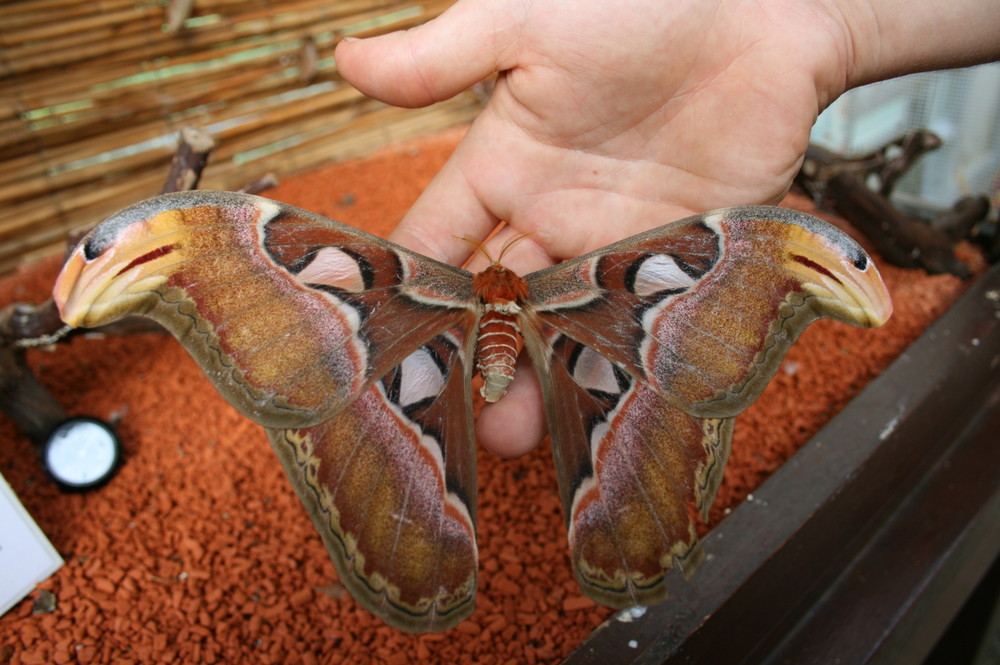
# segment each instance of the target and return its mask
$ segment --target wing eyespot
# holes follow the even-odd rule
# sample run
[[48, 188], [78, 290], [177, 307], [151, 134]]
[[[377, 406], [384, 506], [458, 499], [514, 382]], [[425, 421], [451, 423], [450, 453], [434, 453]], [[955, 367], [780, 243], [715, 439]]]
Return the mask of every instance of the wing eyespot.
[[691, 275], [692, 269], [688, 264], [669, 254], [646, 254], [630, 264], [625, 274], [625, 287], [628, 291], [641, 298], [658, 298], [684, 292], [696, 285], [698, 277]]
[[315, 287], [324, 286], [351, 293], [359, 293], [371, 288], [375, 280], [374, 270], [370, 262], [362, 255], [343, 247], [333, 246], [325, 246], [311, 250], [289, 268], [299, 282]]
[[571, 376], [576, 383], [596, 398], [607, 403], [609, 409], [613, 408], [620, 398], [630, 387], [632, 383], [631, 377], [600, 354], [587, 346], [578, 343], [569, 355], [567, 366]]

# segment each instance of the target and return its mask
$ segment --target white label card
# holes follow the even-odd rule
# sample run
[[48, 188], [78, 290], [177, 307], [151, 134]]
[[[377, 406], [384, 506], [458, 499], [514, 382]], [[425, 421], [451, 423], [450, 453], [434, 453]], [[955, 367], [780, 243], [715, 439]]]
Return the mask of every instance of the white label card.
[[62, 558], [24, 508], [6, 481], [0, 476], [0, 616], [5, 613], [30, 593], [35, 586], [60, 568], [63, 563]]

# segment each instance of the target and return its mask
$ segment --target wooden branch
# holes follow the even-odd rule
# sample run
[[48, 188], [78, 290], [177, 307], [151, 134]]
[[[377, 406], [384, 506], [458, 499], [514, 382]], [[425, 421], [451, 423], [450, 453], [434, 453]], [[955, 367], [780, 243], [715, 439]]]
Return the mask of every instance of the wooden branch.
[[908, 268], [921, 268], [932, 274], [950, 273], [965, 279], [971, 276], [968, 267], [956, 258], [951, 240], [943, 233], [921, 221], [908, 217], [892, 206], [890, 202], [850, 176], [838, 176], [827, 183], [826, 195], [837, 212], [868, 237], [884, 259], [897, 266]]
[[307, 85], [316, 80], [319, 72], [318, 68], [319, 60], [319, 47], [314, 39], [311, 35], [307, 35], [303, 38], [301, 48], [299, 54], [299, 74], [298, 79], [301, 84]]
[[186, 127], [181, 130], [179, 144], [171, 163], [170, 169], [161, 194], [196, 189], [203, 170], [206, 166], [209, 154], [215, 148], [215, 141], [210, 134], [194, 127]]
[[[51, 298], [38, 306], [17, 302], [0, 311], [0, 409], [36, 444], [42, 444], [54, 428], [68, 417], [64, 409], [33, 374], [25, 359], [25, 349], [35, 346], [54, 344], [69, 337], [72, 330], [61, 321], [55, 302]], [[186, 127], [182, 132], [162, 193], [194, 189], [206, 165], [208, 156], [215, 144], [211, 136], [201, 130]], [[105, 334], [129, 334], [137, 332], [165, 332], [157, 323], [139, 317], [131, 317], [95, 330]]]
[[[148, 122], [136, 117], [135, 122], [117, 131], [104, 133], [93, 138], [75, 142], [64, 149], [47, 150], [43, 161], [35, 153], [16, 160], [9, 166], [0, 166], [0, 174], [4, 174], [9, 184], [0, 185], [0, 202], [17, 200], [81, 183], [95, 181], [149, 162], [165, 159], [170, 153], [169, 147], [150, 148], [132, 155], [96, 162], [79, 168], [52, 170], [52, 166], [79, 162], [116, 149], [125, 149], [136, 144], [174, 133], [177, 126], [168, 118], [156, 117]], [[299, 131], [300, 121], [288, 122], [292, 119], [319, 117], [317, 112], [365, 102], [365, 97], [357, 90], [346, 85], [305, 98], [291, 107], [276, 96], [277, 88], [265, 90], [262, 95], [251, 95], [239, 104], [231, 104], [221, 110], [202, 112], [198, 122], [203, 126], [216, 123], [228, 125], [218, 136], [227, 146], [232, 137], [251, 133], [265, 128], [281, 132], [286, 136], [293, 136]]]
[[268, 173], [257, 180], [250, 182], [237, 190], [243, 193], [254, 194], [258, 194], [269, 189], [276, 187], [281, 183], [279, 179], [274, 173]]
[[926, 130], [916, 130], [888, 143], [872, 153], [853, 158], [843, 157], [816, 145], [810, 145], [802, 168], [796, 181], [805, 189], [815, 196], [815, 191], [837, 175], [851, 175], [866, 185], [873, 176], [878, 182], [877, 191], [884, 197], [888, 198], [899, 178], [924, 154], [942, 145], [941, 138]]
[[884, 198], [889, 198], [899, 178], [924, 154], [941, 146], [943, 142], [937, 135], [925, 130], [918, 130], [907, 134], [897, 141], [892, 142], [882, 149], [881, 154], [884, 160], [884, 165], [880, 170], [880, 175], [881, 184], [879, 192]]
[[956, 242], [972, 237], [974, 228], [987, 219], [990, 211], [990, 203], [987, 196], [967, 196], [957, 200], [951, 209], [935, 217], [931, 222], [932, 226], [943, 233], [951, 240]]
[[185, 21], [191, 16], [193, 8], [194, 0], [171, 0], [168, 5], [166, 16], [166, 31], [171, 34], [175, 34], [180, 31]]
[[0, 338], [0, 410], [26, 435], [36, 444], [41, 444], [56, 425], [68, 418], [67, 414], [59, 403], [38, 380], [29, 369], [24, 357], [24, 351], [10, 345], [6, 339]]
[[[895, 142], [872, 154], [855, 160], [845, 159], [819, 146], [810, 145], [802, 168], [794, 182], [822, 204], [835, 210], [868, 238], [887, 262], [906, 268], [922, 268], [931, 273], [950, 273], [967, 279], [970, 275], [969, 268], [955, 257], [952, 240], [942, 231], [898, 211], [880, 191], [889, 191], [902, 173], [923, 153], [940, 145], [940, 141], [927, 132], [919, 132]], [[873, 191], [866, 184], [872, 174], [879, 179], [879, 191]]]
[[[267, 164], [258, 172], [309, 168], [336, 157], [361, 154], [395, 139], [412, 136], [418, 126], [432, 130], [473, 119], [478, 109], [466, 100], [452, 100], [432, 109], [393, 114], [342, 82], [329, 54], [344, 34], [367, 36], [418, 25], [448, 9], [454, 0], [340, 0], [291, 0], [263, 5], [253, 0], [196, 0], [190, 16], [219, 15], [221, 20], [190, 24], [177, 36], [163, 30], [166, 3], [139, 7], [127, 0], [103, 0], [97, 9], [84, 10], [79, 0], [34, 0], [30, 3], [0, 3], [0, 21], [4, 26], [4, 58], [0, 66], [0, 210], [0, 272], [27, 256], [58, 248], [60, 237], [155, 191], [173, 151], [165, 140], [193, 117], [220, 141], [206, 186], [233, 190], [247, 183], [247, 158], [266, 154]], [[401, 124], [375, 127], [372, 122]]]

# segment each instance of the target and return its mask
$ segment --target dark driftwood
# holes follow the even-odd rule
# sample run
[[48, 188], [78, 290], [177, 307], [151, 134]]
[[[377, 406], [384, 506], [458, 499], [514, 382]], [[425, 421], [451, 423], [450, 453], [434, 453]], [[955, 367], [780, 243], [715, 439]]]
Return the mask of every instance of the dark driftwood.
[[161, 193], [169, 193], [196, 189], [202, 173], [206, 165], [210, 152], [215, 148], [215, 140], [207, 132], [193, 127], [184, 127], [181, 131], [181, 135], [177, 149], [171, 163], [167, 178]]
[[899, 211], [885, 198], [870, 190], [862, 183], [850, 176], [838, 176], [827, 182], [826, 195], [837, 212], [868, 237], [884, 259], [895, 265], [906, 268], [922, 268], [933, 274], [950, 273], [967, 279], [970, 275], [968, 267], [956, 258], [952, 241], [943, 233], [925, 223], [915, 220]]
[[238, 191], [251, 194], [257, 194], [268, 189], [275, 187], [279, 184], [279, 179], [274, 173], [268, 173], [259, 179], [247, 184]]
[[32, 373], [24, 358], [24, 350], [14, 345], [8, 331], [0, 329], [0, 410], [8, 416], [22, 432], [37, 444], [41, 444], [55, 426], [67, 418], [66, 412]]
[[[899, 177], [922, 155], [940, 145], [940, 140], [928, 132], [914, 132], [872, 154], [856, 159], [847, 159], [818, 146], [810, 145], [802, 168], [795, 182], [821, 204], [836, 211], [867, 237], [886, 261], [902, 267], [924, 269], [931, 273], [951, 273], [967, 279], [971, 272], [954, 254], [954, 240], [939, 228], [908, 216], [896, 209], [888, 198]], [[963, 223], [968, 223], [969, 229], [979, 220], [965, 221], [974, 216], [974, 208], [968, 207], [958, 214]], [[868, 185], [874, 179], [875, 187]]]
[[179, 33], [185, 22], [190, 16], [194, 5], [194, 0], [171, 0], [167, 7], [165, 27], [167, 31], [172, 34]]
[[[53, 429], [68, 417], [58, 402], [33, 374], [25, 359], [25, 348], [56, 343], [72, 336], [72, 331], [62, 323], [54, 301], [50, 299], [38, 305], [16, 303], [0, 310], [0, 409], [35, 443], [43, 443]], [[183, 132], [162, 193], [192, 190], [197, 184], [215, 141], [206, 133], [186, 127]], [[160, 326], [148, 320], [137, 317], [132, 317], [95, 330], [104, 334], [128, 334], [140, 332], [164, 332]], [[68, 255], [81, 239], [71, 239]]]
[[915, 131], [889, 143], [872, 153], [854, 158], [844, 157], [815, 145], [810, 146], [801, 169], [795, 180], [796, 184], [820, 200], [825, 184], [835, 177], [841, 175], [850, 175], [862, 182], [869, 183], [873, 178], [876, 182], [870, 187], [884, 197], [889, 197], [898, 179], [924, 154], [938, 147], [943, 143], [935, 134], [925, 131]]
[[976, 240], [975, 236], [979, 225], [987, 219], [990, 211], [990, 200], [985, 196], [966, 196], [955, 202], [950, 210], [935, 217], [932, 221], [932, 226], [942, 232], [954, 242], [969, 238]]
[[886, 198], [890, 196], [897, 181], [922, 155], [943, 145], [941, 139], [931, 132], [920, 130], [906, 134], [896, 141], [891, 142], [875, 153], [872, 157], [877, 161], [881, 160], [882, 164], [875, 170], [880, 181], [879, 193]]

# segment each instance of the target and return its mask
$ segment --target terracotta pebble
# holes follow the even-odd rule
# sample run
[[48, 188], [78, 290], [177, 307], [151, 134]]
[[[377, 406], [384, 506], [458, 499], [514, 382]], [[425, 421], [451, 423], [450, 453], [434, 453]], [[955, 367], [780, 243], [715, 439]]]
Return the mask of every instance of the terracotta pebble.
[[[32, 350], [27, 357], [35, 372], [70, 412], [119, 420], [126, 458], [119, 475], [105, 488], [89, 494], [63, 495], [45, 479], [31, 444], [4, 418], [0, 422], [0, 470], [67, 562], [61, 570], [39, 587], [56, 594], [54, 613], [33, 614], [35, 593], [0, 619], [0, 663], [274, 663], [305, 664], [367, 663], [556, 663], [573, 649], [611, 612], [582, 597], [573, 579], [548, 443], [520, 459], [502, 460], [480, 451], [479, 592], [476, 614], [445, 635], [410, 636], [389, 628], [357, 606], [339, 583], [320, 541], [289, 487], [262, 431], [225, 404], [174, 340], [156, 334], [121, 338], [79, 338], [52, 351]], [[882, 271], [895, 299], [896, 314], [882, 330], [860, 330], [824, 321], [807, 330], [757, 404], [737, 419], [732, 457], [705, 530], [741, 501], [895, 357], [964, 290], [960, 280], [886, 267]], [[385, 235], [440, 168], [462, 133], [455, 130], [387, 150], [369, 159], [337, 164], [287, 180], [267, 195]], [[60, 259], [52, 257], [0, 281], [0, 307], [14, 301], [41, 302], [51, 288]], [[809, 202], [791, 197], [786, 204], [809, 209]]]

